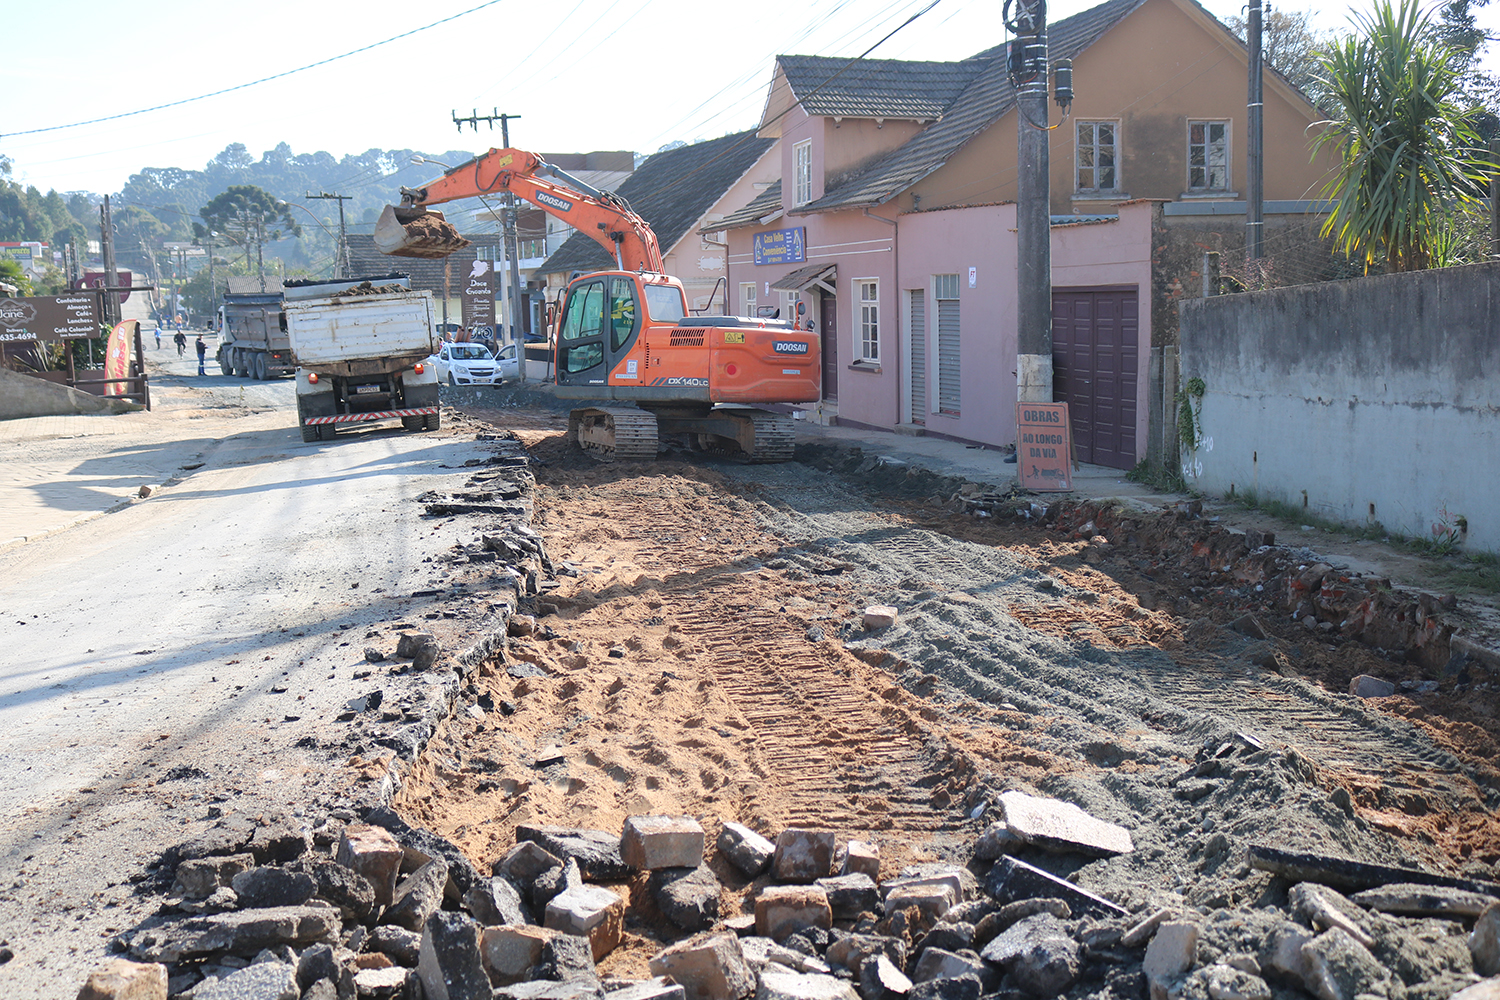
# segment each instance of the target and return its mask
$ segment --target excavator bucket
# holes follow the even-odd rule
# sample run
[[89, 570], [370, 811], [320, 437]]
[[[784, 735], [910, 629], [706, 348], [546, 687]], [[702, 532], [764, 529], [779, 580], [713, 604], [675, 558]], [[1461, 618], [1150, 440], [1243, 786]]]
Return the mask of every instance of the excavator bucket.
[[442, 212], [387, 205], [378, 219], [374, 232], [374, 242], [379, 251], [388, 255], [433, 259], [446, 257], [470, 245], [445, 218]]

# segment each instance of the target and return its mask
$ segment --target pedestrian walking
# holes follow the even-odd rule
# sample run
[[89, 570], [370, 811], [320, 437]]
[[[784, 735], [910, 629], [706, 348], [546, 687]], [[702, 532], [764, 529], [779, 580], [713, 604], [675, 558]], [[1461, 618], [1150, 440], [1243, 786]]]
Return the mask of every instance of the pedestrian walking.
[[178, 357], [182, 357], [185, 351], [186, 345], [186, 336], [179, 330], [174, 337], [174, 342], [177, 348]]
[[199, 334], [196, 340], [196, 349], [198, 357], [198, 375], [206, 375], [205, 367], [207, 348], [206, 344], [201, 334]]
[[156, 349], [161, 349], [161, 325], [158, 323], [155, 329]]

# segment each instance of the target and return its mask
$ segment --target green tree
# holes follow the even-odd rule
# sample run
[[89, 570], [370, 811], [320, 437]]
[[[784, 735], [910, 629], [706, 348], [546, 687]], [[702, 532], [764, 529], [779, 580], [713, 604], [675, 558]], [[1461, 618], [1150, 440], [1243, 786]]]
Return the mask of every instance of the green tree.
[[136, 205], [128, 205], [112, 210], [111, 220], [115, 227], [115, 244], [118, 251], [133, 251], [144, 247], [159, 248], [169, 237], [169, 230], [154, 214]]
[[31, 295], [33, 291], [30, 280], [20, 265], [14, 260], [8, 256], [0, 255], [0, 282], [15, 287], [19, 295], [26, 296]]
[[1454, 210], [1474, 200], [1484, 177], [1483, 165], [1473, 152], [1479, 140], [1470, 119], [1474, 109], [1461, 104], [1460, 73], [1452, 46], [1442, 40], [1427, 13], [1412, 0], [1377, 0], [1373, 13], [1353, 16], [1356, 33], [1335, 42], [1320, 58], [1334, 116], [1315, 143], [1315, 154], [1329, 144], [1338, 147], [1341, 167], [1323, 191], [1336, 204], [1322, 230], [1340, 250], [1363, 259], [1367, 266], [1383, 258], [1388, 271], [1410, 271], [1431, 267], [1433, 247]]
[[257, 242], [270, 243], [288, 236], [301, 236], [301, 228], [292, 216], [290, 207], [256, 185], [231, 185], [228, 189], [208, 202], [198, 213], [204, 223], [192, 225], [195, 238], [203, 239], [211, 232], [223, 233], [246, 250]]

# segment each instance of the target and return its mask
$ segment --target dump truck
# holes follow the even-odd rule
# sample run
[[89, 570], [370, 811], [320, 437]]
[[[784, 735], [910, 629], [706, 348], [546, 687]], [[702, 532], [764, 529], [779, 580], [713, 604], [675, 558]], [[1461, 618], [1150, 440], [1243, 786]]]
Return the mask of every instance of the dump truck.
[[339, 427], [396, 419], [409, 431], [437, 430], [440, 425], [436, 371], [427, 361], [437, 345], [433, 331], [433, 306], [430, 292], [412, 290], [406, 276], [331, 281], [288, 281], [284, 293], [288, 335], [295, 364], [298, 419], [304, 441], [332, 440]]
[[263, 380], [290, 374], [294, 371], [282, 304], [283, 300], [280, 283], [275, 281], [264, 291], [228, 292], [224, 295], [216, 360], [223, 375]]

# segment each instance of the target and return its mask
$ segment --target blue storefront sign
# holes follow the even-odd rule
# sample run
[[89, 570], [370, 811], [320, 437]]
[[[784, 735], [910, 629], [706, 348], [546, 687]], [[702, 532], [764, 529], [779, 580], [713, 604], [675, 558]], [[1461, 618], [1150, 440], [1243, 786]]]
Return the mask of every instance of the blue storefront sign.
[[805, 262], [805, 227], [797, 227], [754, 234], [754, 265], [768, 265]]

